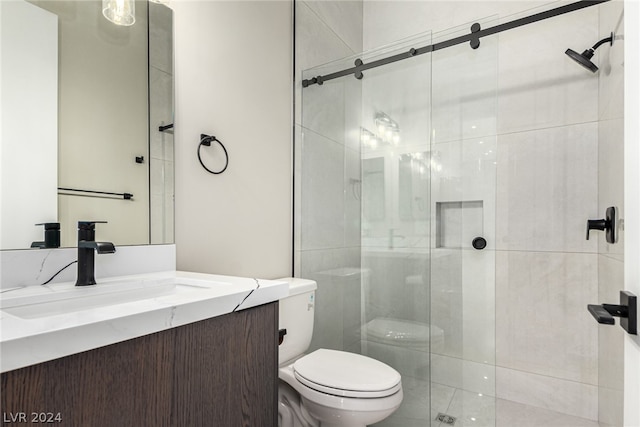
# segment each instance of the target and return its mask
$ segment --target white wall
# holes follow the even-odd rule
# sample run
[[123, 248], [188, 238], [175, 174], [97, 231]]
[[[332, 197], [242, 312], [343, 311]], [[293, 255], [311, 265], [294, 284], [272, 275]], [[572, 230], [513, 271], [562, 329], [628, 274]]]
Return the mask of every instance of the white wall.
[[[200, 1], [178, 0], [173, 2], [175, 42], [176, 138], [176, 226], [177, 267], [181, 270], [273, 278], [291, 275], [292, 233], [291, 183], [292, 179], [292, 48], [293, 44], [292, 3], [285, 1]], [[196, 153], [201, 133], [214, 135], [225, 144], [230, 157], [228, 169], [221, 175], [208, 174], [199, 164]], [[222, 151], [213, 145], [203, 148], [203, 157], [211, 170], [222, 167]]]

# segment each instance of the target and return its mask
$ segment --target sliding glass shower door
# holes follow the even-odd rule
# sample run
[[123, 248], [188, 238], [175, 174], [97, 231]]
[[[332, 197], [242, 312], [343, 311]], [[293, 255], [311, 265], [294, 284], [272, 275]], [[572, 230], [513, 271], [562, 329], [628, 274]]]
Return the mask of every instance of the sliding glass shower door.
[[[466, 44], [367, 70], [361, 80], [348, 76], [309, 86], [302, 91], [302, 125], [296, 137], [296, 209], [298, 213], [296, 275], [317, 280], [316, 324], [311, 349], [330, 348], [360, 353], [385, 362], [401, 373], [404, 392], [403, 404], [379, 426], [443, 426], [455, 418], [455, 425], [495, 425], [495, 334], [494, 288], [497, 41], [484, 40], [476, 51]], [[305, 79], [352, 67], [357, 58], [366, 63], [468, 32], [468, 26], [433, 36], [429, 33], [304, 72]]]
[[[497, 95], [497, 37], [482, 38], [479, 48], [474, 50], [467, 43], [434, 52], [432, 56], [432, 87], [431, 178], [432, 200], [430, 207], [431, 247], [430, 259], [431, 287], [431, 425], [449, 425], [455, 421], [455, 426], [495, 426], [495, 231], [497, 143], [496, 139]], [[469, 25], [434, 35], [434, 43], [468, 33]], [[494, 19], [485, 19], [478, 22], [485, 28], [495, 24]]]
[[[404, 399], [400, 408], [379, 426], [401, 426], [428, 425], [430, 400], [429, 339], [430, 305], [430, 276], [429, 272], [430, 234], [430, 175], [431, 93], [432, 87], [430, 54], [411, 59], [368, 70], [362, 82], [361, 148], [362, 168], [362, 206], [361, 251], [362, 267], [366, 274], [362, 283], [363, 296], [361, 334], [362, 353], [394, 367], [402, 376]], [[367, 53], [362, 57], [365, 63], [417, 47], [431, 44], [431, 34], [427, 33], [399, 44]]]

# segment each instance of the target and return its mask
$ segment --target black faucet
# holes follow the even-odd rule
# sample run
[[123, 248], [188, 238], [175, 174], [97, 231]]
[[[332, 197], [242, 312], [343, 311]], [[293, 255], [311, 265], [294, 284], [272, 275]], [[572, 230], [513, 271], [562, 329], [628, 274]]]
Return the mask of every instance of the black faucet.
[[44, 241], [35, 241], [31, 243], [31, 248], [56, 248], [60, 247], [60, 223], [44, 223], [34, 224], [37, 226], [41, 225], [44, 226]]
[[99, 254], [114, 253], [116, 249], [113, 243], [109, 242], [95, 242], [95, 223], [106, 223], [106, 221], [78, 221], [78, 258], [77, 279], [76, 286], [80, 286], [95, 285], [95, 251]]

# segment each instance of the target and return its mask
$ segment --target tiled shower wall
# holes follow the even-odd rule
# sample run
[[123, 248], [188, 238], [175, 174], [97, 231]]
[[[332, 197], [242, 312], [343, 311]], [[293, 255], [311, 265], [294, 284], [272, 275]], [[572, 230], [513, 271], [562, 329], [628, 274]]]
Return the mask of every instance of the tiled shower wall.
[[353, 191], [347, 191], [360, 176], [360, 161], [359, 140], [346, 132], [345, 117], [355, 117], [359, 110], [359, 98], [357, 94], [347, 93], [341, 85], [326, 85], [319, 98], [305, 105], [303, 118], [302, 71], [307, 69], [362, 52], [362, 1], [295, 1], [295, 82], [295, 172], [297, 177], [294, 191], [295, 209], [294, 271], [296, 276], [312, 279], [318, 282], [315, 325], [312, 349], [323, 347], [337, 349], [350, 348], [357, 351], [357, 339], [353, 335], [353, 326], [360, 323], [360, 202]]

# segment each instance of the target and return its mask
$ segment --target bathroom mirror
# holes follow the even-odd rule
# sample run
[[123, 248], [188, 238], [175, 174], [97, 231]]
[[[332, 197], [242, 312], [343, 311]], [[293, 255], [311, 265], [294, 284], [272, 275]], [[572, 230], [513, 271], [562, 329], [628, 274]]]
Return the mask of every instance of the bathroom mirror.
[[404, 221], [424, 220], [428, 214], [427, 210], [428, 206], [427, 196], [429, 192], [430, 175], [429, 166], [429, 152], [401, 153], [398, 162], [398, 208], [399, 218]]
[[2, 56], [2, 109], [1, 184], [2, 188], [0, 249], [22, 249], [31, 247], [33, 241], [43, 241], [44, 229], [34, 224], [56, 222], [61, 224], [61, 248], [77, 245], [77, 221], [82, 220], [108, 221], [96, 226], [96, 238], [120, 245], [173, 243], [173, 69], [172, 10], [165, 5], [143, 0], [135, 1], [135, 23], [130, 26], [117, 25], [103, 17], [101, 0], [64, 1], [50, 0], [1, 0], [0, 5]]
[[373, 222], [385, 220], [386, 199], [385, 196], [385, 165], [383, 156], [378, 158], [362, 159], [362, 195], [363, 193], [362, 206], [363, 218], [367, 221]]

